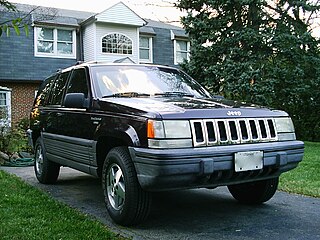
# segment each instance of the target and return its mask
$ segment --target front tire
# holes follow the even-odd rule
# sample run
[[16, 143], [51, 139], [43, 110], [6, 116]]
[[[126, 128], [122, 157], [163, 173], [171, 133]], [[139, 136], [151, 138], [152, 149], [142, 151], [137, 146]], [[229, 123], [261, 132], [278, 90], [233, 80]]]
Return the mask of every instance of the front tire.
[[276, 178], [270, 179], [248, 183], [233, 185], [228, 186], [229, 191], [235, 199], [242, 203], [247, 204], [260, 204], [269, 200], [273, 197], [277, 189], [279, 179], [278, 177]]
[[138, 181], [136, 172], [127, 148], [125, 147], [116, 147], [111, 149], [107, 156], [103, 166], [102, 177], [102, 185], [104, 193], [106, 207], [111, 218], [117, 223], [124, 226], [130, 226], [139, 224], [147, 218], [151, 204], [151, 198], [150, 193], [144, 191], [141, 187]]
[[46, 156], [46, 152], [43, 141], [41, 137], [39, 137], [36, 142], [35, 147], [35, 162], [34, 166], [35, 174], [39, 182], [45, 184], [52, 184], [56, 182], [58, 178], [60, 170], [60, 165], [54, 162], [48, 160]]

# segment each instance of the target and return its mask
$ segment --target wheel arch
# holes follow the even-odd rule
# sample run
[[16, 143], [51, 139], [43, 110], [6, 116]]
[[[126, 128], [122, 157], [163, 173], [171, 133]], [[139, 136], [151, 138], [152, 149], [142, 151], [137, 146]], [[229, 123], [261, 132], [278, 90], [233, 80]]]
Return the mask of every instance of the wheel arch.
[[110, 132], [105, 132], [98, 137], [95, 139], [97, 139], [96, 148], [96, 153], [97, 173], [100, 178], [102, 172], [103, 164], [107, 155], [112, 148], [122, 146], [139, 146], [140, 144], [138, 136], [136, 132], [133, 127], [129, 126], [125, 131], [118, 129], [113, 129], [112, 133]]

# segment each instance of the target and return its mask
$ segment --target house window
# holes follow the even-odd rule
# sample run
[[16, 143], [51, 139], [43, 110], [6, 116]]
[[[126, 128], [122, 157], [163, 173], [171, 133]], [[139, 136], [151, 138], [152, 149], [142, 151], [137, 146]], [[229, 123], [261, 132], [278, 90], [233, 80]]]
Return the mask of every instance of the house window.
[[3, 107], [7, 105], [6, 102], [6, 93], [4, 92], [0, 92], [0, 107]]
[[139, 50], [140, 62], [151, 63], [153, 62], [152, 51], [152, 37], [139, 36]]
[[5, 127], [3, 126], [10, 127], [11, 125], [11, 101], [10, 96], [11, 98], [11, 92], [9, 91], [0, 91], [0, 127]]
[[35, 27], [35, 56], [47, 57], [70, 58], [76, 58], [76, 35], [75, 30], [67, 29], [46, 28], [44, 27]]
[[124, 54], [132, 54], [132, 40], [126, 36], [118, 33], [113, 33], [107, 35], [102, 38], [102, 52], [105, 53]]
[[182, 40], [174, 40], [174, 55], [175, 53], [174, 60], [174, 64], [178, 64], [183, 63], [184, 60], [189, 60], [190, 46], [190, 42]]

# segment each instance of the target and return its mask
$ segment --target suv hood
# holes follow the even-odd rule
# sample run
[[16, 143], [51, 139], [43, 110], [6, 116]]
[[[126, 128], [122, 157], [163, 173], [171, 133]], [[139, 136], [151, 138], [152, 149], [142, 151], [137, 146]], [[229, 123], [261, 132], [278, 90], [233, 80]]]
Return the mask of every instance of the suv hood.
[[[103, 102], [113, 103], [112, 105], [120, 111], [125, 112], [131, 111], [135, 113], [139, 112], [143, 115], [149, 115], [147, 117], [169, 119], [188, 119], [211, 118], [245, 117], [260, 117], [283, 116], [288, 116], [284, 111], [277, 111], [251, 104], [251, 105], [242, 102], [227, 100], [223, 98], [201, 99], [197, 98], [185, 97], [159, 98], [155, 98], [116, 98], [100, 99], [102, 104], [100, 104], [101, 108], [104, 105]], [[112, 109], [113, 112], [116, 109]]]

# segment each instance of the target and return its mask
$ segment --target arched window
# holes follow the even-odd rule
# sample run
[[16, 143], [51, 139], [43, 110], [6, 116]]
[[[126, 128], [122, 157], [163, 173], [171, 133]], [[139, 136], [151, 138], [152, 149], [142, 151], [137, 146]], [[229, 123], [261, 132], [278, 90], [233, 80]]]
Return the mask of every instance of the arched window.
[[127, 37], [127, 36], [117, 33], [113, 33], [107, 35], [102, 38], [102, 52], [105, 53], [125, 54], [132, 54], [132, 40]]

